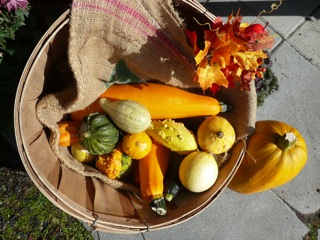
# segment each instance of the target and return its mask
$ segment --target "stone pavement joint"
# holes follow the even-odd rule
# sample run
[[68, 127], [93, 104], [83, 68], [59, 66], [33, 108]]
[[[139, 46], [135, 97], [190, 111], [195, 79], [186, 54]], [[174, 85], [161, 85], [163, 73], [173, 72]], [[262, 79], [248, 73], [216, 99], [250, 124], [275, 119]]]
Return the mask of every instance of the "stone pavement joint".
[[270, 190], [274, 192], [281, 201], [283, 201], [284, 204], [288, 206], [297, 217], [302, 222], [308, 227], [310, 227], [307, 225], [311, 224], [316, 221], [316, 222], [320, 224], [320, 209], [317, 210], [311, 213], [306, 214], [302, 213], [298, 210], [293, 207], [284, 199], [279, 196], [272, 190]]

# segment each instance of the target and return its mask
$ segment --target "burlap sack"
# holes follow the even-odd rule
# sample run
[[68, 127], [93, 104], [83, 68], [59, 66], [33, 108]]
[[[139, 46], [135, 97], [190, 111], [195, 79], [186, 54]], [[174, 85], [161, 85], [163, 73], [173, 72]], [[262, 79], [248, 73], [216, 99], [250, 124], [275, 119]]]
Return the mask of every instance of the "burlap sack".
[[[66, 147], [58, 146], [59, 133], [57, 123], [65, 118], [68, 113], [84, 108], [97, 99], [99, 95], [105, 91], [110, 82], [110, 76], [114, 75], [114, 67], [120, 60], [124, 61], [130, 71], [142, 80], [158, 80], [167, 84], [183, 88], [196, 87], [196, 83], [193, 81], [196, 69], [193, 54], [184, 34], [185, 29], [183, 11], [177, 11], [173, 5], [184, 1], [160, 0], [74, 0], [72, 4], [70, 22], [70, 34], [68, 54], [69, 62], [75, 78], [75, 82], [58, 93], [50, 94], [41, 99], [37, 105], [37, 118], [51, 131], [50, 142], [53, 151], [61, 161], [66, 166], [86, 176], [96, 177], [115, 188], [137, 191], [132, 185], [116, 180], [111, 180], [93, 168], [80, 163], [73, 159]], [[234, 105], [234, 110], [227, 115], [234, 125], [238, 138], [243, 138], [248, 135], [255, 122], [255, 113], [256, 99], [253, 85], [252, 91], [248, 92], [242, 92], [238, 89], [221, 91], [221, 97], [226, 99]], [[121, 83], [127, 79], [119, 79]], [[193, 4], [200, 4], [195, 0]]]

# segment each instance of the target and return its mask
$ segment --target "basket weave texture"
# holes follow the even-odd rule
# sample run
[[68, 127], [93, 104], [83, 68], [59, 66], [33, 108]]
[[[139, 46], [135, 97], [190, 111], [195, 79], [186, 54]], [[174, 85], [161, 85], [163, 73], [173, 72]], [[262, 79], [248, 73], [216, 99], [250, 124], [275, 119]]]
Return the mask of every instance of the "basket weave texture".
[[[138, 77], [145, 80], [158, 80], [164, 83], [184, 88], [195, 87], [194, 76], [195, 65], [192, 52], [185, 38], [184, 31], [186, 26], [194, 27], [190, 15], [208, 22], [214, 20], [215, 16], [210, 13], [197, 1], [142, 0], [107, 0], [102, 2], [97, 0], [74, 0], [70, 11], [60, 17], [38, 44], [25, 69], [17, 92], [15, 121], [17, 140], [22, 158], [28, 173], [39, 188], [51, 201], [68, 213], [86, 222], [93, 223], [96, 228], [103, 231], [121, 233], [132, 233], [157, 229], [175, 225], [193, 217], [216, 199], [231, 179], [242, 159], [245, 146], [241, 140], [232, 149], [230, 158], [220, 170], [218, 179], [214, 186], [202, 194], [194, 194], [184, 190], [168, 207], [170, 212], [164, 217], [159, 217], [134, 193], [139, 191], [130, 184], [108, 178], [93, 168], [82, 164], [74, 160], [67, 149], [58, 145], [59, 134], [57, 123], [66, 118], [68, 113], [84, 108], [95, 100], [107, 87], [113, 70], [119, 59], [124, 60], [128, 68]], [[256, 101], [254, 86], [250, 92], [242, 92], [236, 89], [222, 89], [216, 97], [232, 103], [234, 107], [233, 111], [224, 115], [234, 126], [239, 140], [251, 134], [255, 121]]]

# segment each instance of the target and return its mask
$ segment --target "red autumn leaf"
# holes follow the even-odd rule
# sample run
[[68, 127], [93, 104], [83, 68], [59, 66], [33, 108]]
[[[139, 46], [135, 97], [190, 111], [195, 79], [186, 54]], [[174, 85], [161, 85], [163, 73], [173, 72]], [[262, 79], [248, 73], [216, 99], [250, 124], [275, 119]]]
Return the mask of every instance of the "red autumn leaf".
[[210, 91], [211, 91], [213, 95], [219, 91], [220, 90], [220, 86], [217, 84], [213, 83], [210, 89]]
[[252, 79], [253, 81], [254, 76], [252, 72], [248, 71], [243, 71], [241, 77], [241, 90], [245, 90], [249, 91], [250, 89], [250, 83]]
[[273, 46], [275, 42], [275, 41], [274, 37], [269, 35], [269, 32], [265, 31], [265, 32], [258, 34], [255, 35], [252, 39], [247, 45], [250, 50], [255, 51], [266, 49], [271, 49]]
[[196, 55], [199, 51], [200, 50], [197, 44], [198, 38], [198, 36], [196, 32], [194, 31], [189, 31], [187, 28], [185, 32], [188, 39], [195, 54], [196, 52]]

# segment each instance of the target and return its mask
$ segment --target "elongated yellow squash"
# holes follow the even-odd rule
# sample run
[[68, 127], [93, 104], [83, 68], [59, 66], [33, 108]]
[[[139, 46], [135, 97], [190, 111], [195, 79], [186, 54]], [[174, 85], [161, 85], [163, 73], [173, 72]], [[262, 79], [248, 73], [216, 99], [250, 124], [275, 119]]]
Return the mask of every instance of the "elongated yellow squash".
[[[127, 100], [131, 100], [139, 103], [146, 107], [149, 111], [152, 119], [173, 119], [203, 116], [211, 116], [227, 110], [228, 106], [220, 102], [215, 98], [190, 92], [179, 88], [167, 85], [154, 83], [141, 83], [137, 84], [122, 84], [110, 86], [99, 98], [106, 98], [111, 101]], [[98, 112], [102, 113], [103, 111], [99, 105], [99, 99], [84, 109], [70, 114], [73, 120], [81, 121], [84, 116], [86, 116], [93, 112]]]
[[163, 194], [164, 188], [164, 177], [166, 173], [169, 163], [171, 150], [170, 150], [162, 145], [153, 141], [151, 150], [147, 156], [139, 160], [140, 191], [143, 199], [148, 202], [151, 208], [160, 215], [166, 215], [167, 210]]

